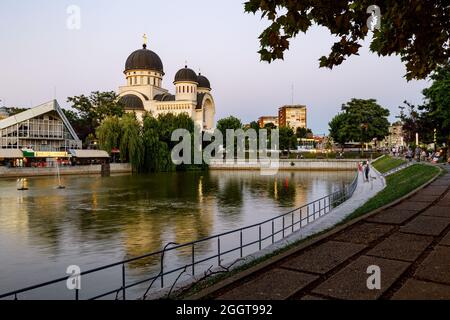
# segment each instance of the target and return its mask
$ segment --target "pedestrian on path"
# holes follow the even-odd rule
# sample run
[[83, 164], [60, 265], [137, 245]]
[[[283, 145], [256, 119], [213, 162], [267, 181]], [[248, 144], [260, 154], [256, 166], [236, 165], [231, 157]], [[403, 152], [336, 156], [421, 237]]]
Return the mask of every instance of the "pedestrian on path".
[[365, 177], [366, 182], [369, 182], [370, 166], [370, 164], [368, 160], [367, 159], [366, 164], [364, 171]]

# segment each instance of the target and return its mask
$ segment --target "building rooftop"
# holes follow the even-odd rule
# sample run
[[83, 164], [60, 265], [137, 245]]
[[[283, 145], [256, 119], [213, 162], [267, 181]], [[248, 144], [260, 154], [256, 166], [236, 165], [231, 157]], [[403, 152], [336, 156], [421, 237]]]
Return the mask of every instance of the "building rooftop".
[[69, 122], [64, 113], [59, 105], [55, 99], [53, 101], [39, 105], [39, 106], [32, 108], [20, 113], [2, 120], [0, 120], [0, 130], [14, 125], [34, 118], [47, 113], [53, 111], [57, 112], [63, 122], [69, 131], [72, 136], [75, 140], [79, 140], [78, 136], [71, 126]]

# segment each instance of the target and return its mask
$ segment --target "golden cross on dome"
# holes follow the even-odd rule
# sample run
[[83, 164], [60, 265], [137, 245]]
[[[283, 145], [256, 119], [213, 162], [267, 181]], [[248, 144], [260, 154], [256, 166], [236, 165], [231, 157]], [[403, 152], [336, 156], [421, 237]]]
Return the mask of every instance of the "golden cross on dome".
[[145, 45], [147, 45], [148, 41], [148, 38], [146, 33], [145, 32], [143, 36], [144, 44]]

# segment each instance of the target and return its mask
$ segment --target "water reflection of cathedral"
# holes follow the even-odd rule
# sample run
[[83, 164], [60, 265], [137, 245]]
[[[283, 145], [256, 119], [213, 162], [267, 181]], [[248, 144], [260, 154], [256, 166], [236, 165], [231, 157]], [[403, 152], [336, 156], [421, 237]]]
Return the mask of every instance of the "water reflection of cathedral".
[[[123, 176], [104, 179], [97, 177], [65, 177], [66, 183], [70, 190], [70, 197], [54, 189], [54, 178], [41, 178], [30, 181], [30, 191], [26, 197], [19, 198], [15, 193], [9, 196], [14, 200], [7, 203], [2, 201], [0, 207], [2, 214], [0, 219], [8, 219], [8, 223], [0, 225], [1, 235], [15, 234], [15, 236], [29, 239], [31, 249], [44, 248], [48, 256], [70, 255], [78, 248], [78, 255], [90, 257], [96, 250], [114, 252], [117, 259], [138, 256], [159, 250], [169, 242], [184, 243], [260, 221], [264, 218], [284, 213], [341, 187], [344, 181], [350, 182], [354, 172], [325, 173], [315, 172], [281, 172], [275, 177], [261, 177], [258, 172], [230, 172], [213, 171], [196, 173], [192, 172], [143, 176]], [[16, 246], [27, 246], [22, 241]]]

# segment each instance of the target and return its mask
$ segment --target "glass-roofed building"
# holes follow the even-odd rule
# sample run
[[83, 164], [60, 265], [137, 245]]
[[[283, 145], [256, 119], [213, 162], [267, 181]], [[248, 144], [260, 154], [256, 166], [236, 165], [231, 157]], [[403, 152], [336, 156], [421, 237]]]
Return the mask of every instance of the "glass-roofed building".
[[82, 149], [82, 143], [61, 109], [56, 100], [49, 102], [10, 117], [0, 120], [0, 149], [23, 149], [32, 150], [38, 152], [66, 152], [70, 149]]

